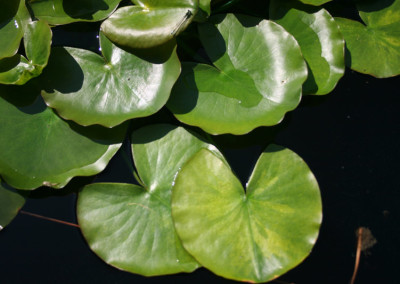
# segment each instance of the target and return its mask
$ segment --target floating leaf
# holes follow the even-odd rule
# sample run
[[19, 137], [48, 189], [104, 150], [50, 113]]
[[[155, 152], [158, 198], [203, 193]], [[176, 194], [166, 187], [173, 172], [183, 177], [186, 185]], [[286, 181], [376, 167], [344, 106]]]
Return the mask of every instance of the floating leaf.
[[274, 0], [270, 2], [270, 18], [282, 26], [295, 37], [301, 48], [304, 57], [308, 65], [309, 69], [308, 78], [303, 87], [304, 94], [312, 94], [321, 95], [329, 93], [333, 90], [339, 80], [343, 75], [345, 70], [344, 55], [344, 41], [339, 29], [332, 16], [324, 9], [304, 5], [294, 0], [290, 1], [283, 1]]
[[43, 69], [47, 64], [50, 53], [52, 34], [51, 30], [47, 23], [40, 21], [28, 22], [24, 27], [24, 41], [25, 51], [27, 58], [19, 54], [17, 54], [12, 57], [0, 60], [0, 84], [9, 84], [22, 85], [31, 79], [40, 75]]
[[18, 0], [8, 0], [3, 2], [0, 11], [0, 38], [2, 39], [0, 42], [0, 59], [13, 56], [17, 52], [23, 35], [23, 31], [22, 27], [21, 20], [18, 14], [19, 7], [21, 1], [23, 7], [24, 1]]
[[58, 117], [51, 109], [46, 106], [39, 94], [39, 90], [34, 81], [20, 87], [0, 85], [0, 174], [7, 183], [16, 188], [23, 189], [33, 189], [43, 185], [58, 188], [64, 187], [73, 176], [87, 176], [96, 174], [103, 170], [111, 158], [120, 147], [126, 130], [126, 125], [112, 129], [108, 129], [100, 127], [82, 127], [72, 122], [67, 122]]
[[18, 213], [20, 209], [25, 203], [25, 198], [20, 194], [11, 188], [1, 183], [0, 179], [0, 231], [11, 222]]
[[[73, 48], [53, 48], [49, 61], [49, 65], [43, 73], [44, 89], [42, 95], [49, 106], [56, 109], [63, 118], [73, 120], [82, 125], [100, 124], [108, 127], [112, 127], [121, 123], [126, 120], [138, 117], [148, 116], [158, 111], [167, 101], [172, 87], [180, 73], [180, 63], [175, 51], [176, 45], [172, 41], [162, 48], [163, 55], [158, 50], [148, 51], [158, 53], [147, 57], [132, 54], [113, 45], [106, 37], [101, 34], [100, 41], [103, 57], [90, 51]], [[162, 59], [154, 57], [162, 55]]]
[[130, 184], [120, 184], [100, 183], [86, 186], [79, 195], [77, 209], [79, 223], [84, 236], [92, 250], [106, 262], [118, 268], [148, 276], [192, 271], [198, 267], [197, 263], [183, 248], [173, 226], [170, 203], [172, 187], [176, 173], [183, 164], [195, 153], [202, 148], [213, 148], [183, 128], [164, 124], [144, 127], [132, 133], [132, 150], [137, 170], [143, 187]]
[[282, 120], [286, 112], [294, 109], [300, 101], [302, 85], [307, 76], [307, 68], [296, 40], [280, 26], [272, 22], [251, 17], [228, 15], [216, 15], [210, 19], [212, 23], [208, 22], [200, 25], [199, 32], [202, 43], [214, 66], [194, 63], [183, 63], [181, 75], [174, 87], [167, 106], [180, 121], [192, 125], [198, 126], [210, 133], [215, 134], [229, 133], [236, 134], [244, 134], [260, 126], [275, 125]]
[[131, 6], [123, 7], [119, 9], [105, 21], [101, 24], [101, 29], [108, 38], [119, 45], [131, 48], [147, 48], [157, 46], [166, 43], [176, 36], [188, 26], [192, 21], [198, 10], [198, 0], [134, 0], [135, 6]]
[[189, 160], [178, 174], [172, 193], [172, 214], [177, 232], [185, 248], [205, 267], [217, 274], [231, 279], [249, 282], [264, 282], [274, 279], [300, 263], [310, 252], [317, 238], [322, 216], [320, 195], [318, 185], [312, 173], [302, 159], [291, 151], [278, 146], [272, 145], [265, 150], [259, 159], [244, 191], [242, 185], [223, 161], [208, 150], [202, 150]]
[[102, 20], [108, 17], [116, 8], [121, 0], [38, 0], [27, 0], [36, 18], [41, 19], [47, 22], [51, 25], [58, 25], [67, 24], [80, 21], [93, 22]]
[[346, 57], [346, 64], [353, 70], [380, 78], [395, 76], [400, 74], [400, 0], [371, 0], [369, 1], [360, 1], [357, 5], [359, 12], [361, 18], [365, 24], [356, 21], [343, 18], [335, 18], [346, 41], [346, 45], [348, 53]]

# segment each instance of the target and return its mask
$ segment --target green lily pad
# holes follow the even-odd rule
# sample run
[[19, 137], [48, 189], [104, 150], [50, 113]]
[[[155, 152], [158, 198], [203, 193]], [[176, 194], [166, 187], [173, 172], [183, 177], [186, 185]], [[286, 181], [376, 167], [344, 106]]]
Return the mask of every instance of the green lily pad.
[[213, 147], [200, 139], [183, 128], [165, 124], [144, 127], [132, 133], [132, 150], [140, 182], [143, 186], [128, 184], [99, 183], [86, 186], [79, 195], [77, 206], [77, 216], [83, 234], [92, 250], [106, 262], [120, 269], [148, 276], [185, 272], [190, 272], [196, 269], [199, 265], [183, 248], [174, 228], [171, 213], [171, 191], [176, 173], [183, 164], [194, 154], [202, 148], [206, 148], [216, 151]]
[[24, 27], [24, 41], [25, 51], [27, 58], [19, 54], [14, 55], [13, 57], [5, 58], [0, 60], [0, 84], [9, 84], [22, 85], [31, 79], [40, 75], [43, 69], [47, 64], [50, 53], [52, 34], [50, 27], [43, 21], [28, 22]]
[[87, 22], [91, 22], [100, 21], [108, 17], [116, 8], [121, 0], [28, 0], [28, 3], [32, 10], [36, 18], [41, 19], [52, 25], [62, 25], [80, 21]]
[[199, 25], [200, 38], [213, 65], [193, 63], [182, 63], [182, 73], [173, 89], [167, 106], [177, 118], [184, 123], [200, 127], [211, 134], [221, 134], [225, 133], [244, 134], [260, 126], [268, 126], [277, 124], [282, 120], [286, 112], [294, 109], [300, 101], [303, 83], [307, 77], [307, 68], [296, 40], [280, 26], [273, 22], [246, 16], [237, 16], [230, 14], [211, 17], [209, 22]]
[[41, 77], [43, 82], [44, 88], [42, 95], [48, 106], [56, 109], [59, 115], [66, 119], [73, 120], [82, 125], [89, 125], [98, 124], [108, 127], [112, 127], [121, 123], [126, 120], [134, 118], [148, 116], [158, 111], [167, 101], [171, 90], [180, 73], [180, 63], [175, 51], [177, 45], [171, 41], [167, 46], [163, 46], [164, 58], [160, 58], [138, 56], [119, 48], [111, 43], [105, 36], [101, 34], [100, 41], [103, 57], [90, 51], [73, 48], [54, 48], [49, 59], [49, 64]]
[[303, 87], [303, 94], [310, 94], [322, 95], [330, 93], [334, 88], [339, 80], [344, 74], [345, 70], [344, 53], [344, 41], [338, 26], [331, 15], [324, 9], [304, 5], [295, 0], [282, 2], [278, 0], [274, 0], [270, 2], [270, 18], [282, 26], [295, 37], [299, 44], [309, 68], [308, 78]]
[[126, 125], [117, 128], [109, 129], [101, 127], [82, 127], [72, 122], [67, 122], [58, 117], [53, 110], [47, 107], [40, 96], [40, 90], [36, 85], [37, 81], [32, 81], [22, 86], [10, 86], [0, 85], [0, 153], [0, 175], [11, 186], [21, 189], [33, 189], [43, 185], [56, 188], [60, 188], [66, 185], [70, 179], [76, 176], [87, 176], [96, 174], [103, 170], [112, 157], [120, 147], [126, 131]]
[[110, 40], [119, 45], [131, 48], [147, 48], [157, 46], [166, 43], [175, 37], [191, 23], [198, 10], [198, 0], [134, 0], [135, 6], [131, 6], [123, 7], [119, 9], [105, 21], [101, 24], [101, 30]]
[[11, 222], [18, 213], [20, 209], [25, 203], [25, 198], [20, 194], [11, 188], [1, 183], [0, 179], [0, 231]]
[[363, 20], [364, 24], [357, 21], [341, 18], [335, 18], [346, 41], [347, 52], [346, 57], [346, 64], [352, 69], [358, 72], [371, 75], [380, 78], [395, 76], [400, 74], [400, 0], [372, 0], [368, 1], [360, 1], [357, 5], [361, 19]]
[[264, 282], [274, 279], [300, 263], [310, 252], [317, 238], [322, 216], [320, 195], [318, 185], [312, 173], [301, 158], [289, 150], [272, 144], [262, 153], [248, 182], [244, 191], [242, 185], [223, 161], [208, 150], [202, 150], [189, 160], [178, 174], [172, 193], [172, 214], [177, 232], [185, 248], [202, 265], [216, 274], [231, 279], [249, 282]]
[[20, 19], [18, 13], [18, 11], [21, 0], [9, 0], [7, 1], [3, 1], [2, 6], [0, 12], [0, 38], [2, 39], [0, 42], [0, 59], [13, 56], [18, 50], [20, 42], [23, 36], [23, 31]]
[[301, 2], [305, 4], [313, 5], [315, 6], [319, 6], [328, 2], [333, 1], [331, 0], [298, 0]]

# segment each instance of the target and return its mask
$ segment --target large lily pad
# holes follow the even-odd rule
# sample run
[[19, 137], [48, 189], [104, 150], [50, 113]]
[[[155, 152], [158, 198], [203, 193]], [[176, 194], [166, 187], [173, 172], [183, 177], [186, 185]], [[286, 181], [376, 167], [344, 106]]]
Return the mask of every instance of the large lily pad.
[[36, 18], [41, 19], [52, 25], [56, 25], [67, 24], [80, 21], [93, 22], [102, 20], [108, 17], [116, 8], [121, 0], [38, 0], [27, 0]]
[[111, 158], [120, 147], [126, 130], [126, 125], [112, 129], [108, 129], [101, 127], [82, 127], [72, 122], [67, 122], [58, 117], [53, 110], [47, 107], [40, 96], [40, 91], [36, 85], [36, 81], [32, 81], [22, 86], [10, 86], [0, 85], [0, 174], [7, 183], [16, 188], [23, 189], [33, 189], [43, 185], [58, 188], [64, 187], [73, 176], [87, 176], [96, 174], [103, 170]]
[[20, 209], [25, 203], [25, 198], [20, 194], [11, 188], [1, 183], [0, 179], [0, 231], [11, 222], [18, 213]]
[[307, 77], [307, 68], [296, 40], [280, 26], [272, 22], [251, 17], [228, 14], [213, 16], [208, 23], [201, 24], [199, 30], [200, 38], [213, 65], [186, 63], [182, 64], [182, 73], [174, 87], [167, 106], [180, 121], [192, 125], [198, 126], [210, 133], [215, 134], [229, 133], [236, 134], [244, 134], [259, 126], [275, 125], [282, 120], [286, 112], [294, 109], [300, 101], [303, 83]]
[[192, 271], [198, 267], [198, 263], [184, 250], [174, 228], [172, 219], [170, 202], [171, 196], [171, 190], [177, 171], [192, 155], [202, 148], [213, 148], [183, 128], [162, 124], [142, 128], [132, 133], [132, 150], [140, 182], [143, 186], [124, 184], [99, 183], [86, 186], [79, 195], [77, 208], [79, 225], [92, 250], [106, 262], [121, 269], [148, 276]]
[[324, 95], [331, 92], [334, 88], [339, 80], [343, 75], [345, 70], [344, 55], [344, 41], [338, 27], [333, 18], [325, 9], [312, 7], [302, 4], [295, 0], [285, 1], [274, 0], [270, 2], [270, 18], [282, 26], [296, 38], [301, 48], [304, 58], [308, 64], [309, 70], [308, 78], [303, 87], [303, 93], [308, 94]]
[[112, 44], [102, 33], [100, 40], [103, 57], [90, 51], [73, 48], [54, 48], [50, 57], [48, 66], [41, 77], [44, 83], [44, 90], [42, 95], [48, 105], [56, 110], [63, 118], [73, 120], [82, 125], [100, 124], [108, 127], [112, 127], [132, 118], [147, 116], [155, 113], [166, 103], [173, 85], [180, 74], [180, 63], [175, 51], [176, 44], [171, 42], [164, 46], [161, 55], [156, 53], [146, 57], [130, 53]]
[[0, 62], [0, 84], [11, 84], [20, 85], [24, 84], [31, 79], [40, 75], [43, 69], [47, 64], [50, 53], [52, 34], [50, 27], [43, 21], [30, 21], [23, 26], [24, 33], [24, 45], [27, 58], [19, 54], [14, 55], [13, 57], [1, 59]]
[[400, 74], [400, 0], [371, 0], [369, 1], [359, 1], [357, 5], [361, 19], [363, 20], [364, 24], [357, 21], [341, 18], [335, 18], [346, 41], [346, 45], [348, 53], [346, 57], [346, 64], [353, 70], [380, 78], [390, 77]]
[[20, 0], [10, 0], [6, 1], [3, 1], [0, 11], [0, 38], [2, 39], [0, 42], [0, 59], [13, 56], [18, 51], [19, 45], [23, 35], [23, 31], [21, 21], [18, 12], [20, 6], [20, 2], [22, 2], [22, 6], [24, 2]]
[[320, 195], [318, 185], [312, 173], [302, 159], [289, 150], [274, 145], [268, 147], [259, 159], [244, 191], [240, 182], [232, 173], [225, 163], [208, 150], [200, 150], [178, 173], [172, 193], [172, 214], [177, 232], [185, 248], [205, 267], [217, 274], [227, 278], [249, 282], [264, 282], [274, 279], [300, 263], [310, 252], [317, 238], [322, 216]]
[[[147, 48], [157, 46], [165, 43], [175, 37], [191, 23], [198, 10], [199, 6], [198, 0], [132, 0], [137, 5], [133, 6], [123, 7], [119, 9], [105, 21], [101, 24], [101, 29], [107, 37], [117, 44], [131, 48]], [[204, 1], [202, 1], [202, 7], [206, 9]]]

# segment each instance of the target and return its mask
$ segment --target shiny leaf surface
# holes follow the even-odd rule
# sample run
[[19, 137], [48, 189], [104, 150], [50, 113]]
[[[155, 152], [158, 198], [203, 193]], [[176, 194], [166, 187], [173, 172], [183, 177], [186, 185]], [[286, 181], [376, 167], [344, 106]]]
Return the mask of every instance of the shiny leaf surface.
[[100, 127], [82, 127], [71, 122], [67, 122], [58, 117], [51, 109], [46, 106], [39, 94], [39, 90], [34, 81], [22, 86], [10, 86], [0, 85], [0, 139], [0, 174], [7, 183], [16, 188], [23, 189], [33, 189], [43, 185], [58, 188], [64, 187], [73, 176], [87, 176], [96, 174], [103, 170], [111, 158], [120, 147], [126, 130], [126, 125], [112, 129], [108, 129]]
[[322, 216], [320, 195], [318, 185], [312, 173], [302, 159], [291, 151], [278, 146], [272, 145], [267, 148], [260, 157], [246, 186], [246, 192], [226, 164], [208, 150], [202, 150], [189, 160], [178, 174], [172, 193], [172, 214], [177, 232], [188, 252], [198, 260], [200, 264], [221, 276], [232, 279], [249, 282], [264, 282], [274, 279], [300, 263], [310, 252], [317, 238]]
[[[56, 110], [63, 118], [73, 120], [82, 125], [100, 124], [108, 127], [112, 127], [132, 118], [147, 116], [157, 112], [167, 101], [172, 87], [179, 75], [180, 69], [180, 64], [175, 51], [175, 44], [170, 42], [158, 50], [150, 50], [150, 56], [136, 55], [119, 48], [112, 44], [105, 36], [101, 35], [100, 40], [103, 57], [87, 50], [72, 48], [53, 48], [49, 61], [49, 65], [45, 70], [42, 77], [44, 82], [45, 90], [42, 94], [47, 104]], [[158, 54], [163, 58], [155, 58]]]
[[102, 183], [86, 186], [79, 195], [77, 211], [79, 221], [83, 234], [93, 251], [109, 264], [124, 270], [148, 276], [192, 271], [198, 267], [197, 263], [183, 248], [174, 228], [171, 213], [170, 198], [171, 190], [177, 171], [191, 156], [202, 148], [214, 148], [183, 128], [164, 124], [147, 126], [132, 133], [132, 150], [136, 167], [143, 187], [129, 184], [120, 184]]
[[2, 39], [0, 42], [0, 59], [13, 56], [18, 50], [21, 39], [23, 35], [23, 31], [22, 27], [21, 22], [17, 13], [19, 8], [20, 0], [8, 0], [3, 2], [0, 11], [0, 38]]
[[356, 21], [343, 18], [335, 18], [345, 39], [348, 53], [346, 56], [346, 64], [353, 70], [380, 78], [395, 76], [400, 73], [400, 0], [373, 0], [369, 1], [360, 1], [357, 6], [360, 12], [359, 13], [361, 18], [365, 24]]
[[138, 5], [120, 8], [101, 25], [101, 29], [110, 40], [119, 45], [131, 48], [147, 48], [161, 45], [169, 41], [175, 37], [191, 23], [198, 10], [198, 0], [165, 0], [163, 1], [132, 1]]
[[9, 84], [22, 85], [31, 79], [40, 75], [43, 69], [47, 64], [50, 53], [52, 34], [50, 27], [43, 21], [28, 22], [24, 27], [24, 45], [27, 58], [19, 54], [14, 55], [13, 57], [0, 60], [0, 84]]
[[93, 22], [102, 20], [106, 18], [114, 11], [121, 0], [66, 0], [68, 1], [60, 0], [27, 0], [36, 18], [41, 19], [47, 22], [51, 25], [58, 25], [67, 24], [80, 21]]
[[339, 80], [343, 75], [345, 70], [344, 55], [344, 41], [339, 29], [332, 16], [324, 9], [316, 8], [301, 4], [296, 0], [282, 2], [277, 0], [270, 1], [270, 18], [282, 26], [295, 37], [299, 44], [309, 68], [308, 78], [303, 87], [303, 93], [308, 94], [324, 95], [331, 92], [334, 88]]
[[296, 40], [280, 26], [272, 22], [251, 17], [228, 14], [215, 16], [211, 19], [212, 23], [208, 22], [200, 25], [199, 32], [202, 43], [214, 66], [187, 62], [182, 65], [182, 74], [175, 85], [167, 106], [179, 120], [187, 124], [198, 126], [210, 133], [215, 134], [229, 133], [236, 134], [244, 134], [259, 126], [275, 125], [282, 120], [286, 112], [294, 109], [300, 101], [302, 85], [307, 76], [307, 68]]

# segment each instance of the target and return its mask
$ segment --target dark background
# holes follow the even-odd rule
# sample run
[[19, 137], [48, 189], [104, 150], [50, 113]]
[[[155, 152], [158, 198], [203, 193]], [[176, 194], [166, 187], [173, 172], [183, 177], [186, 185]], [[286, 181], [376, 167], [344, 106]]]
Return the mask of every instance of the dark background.
[[[400, 123], [398, 108], [400, 104], [400, 78], [378, 79], [347, 70], [345, 75], [331, 94], [319, 97], [312, 96], [304, 97], [299, 107], [287, 115], [282, 124], [273, 128], [260, 128], [243, 137], [225, 136], [217, 137], [215, 141], [227, 158], [239, 178], [245, 183], [258, 157], [271, 138], [278, 144], [288, 147], [300, 155], [308, 164], [319, 182], [323, 203], [324, 217], [319, 239], [310, 256], [300, 265], [279, 279], [288, 283], [305, 284], [324, 283], [329, 284], [348, 283], [353, 272], [356, 248], [356, 229], [361, 226], [368, 227], [378, 242], [362, 257], [356, 283], [400, 283], [398, 268], [400, 248], [399, 206], [400, 196], [399, 168]], [[0, 233], [0, 283], [183, 283], [234, 283], [216, 276], [202, 268], [193, 273], [147, 278], [120, 271], [107, 265], [91, 251], [80, 233], [79, 229], [19, 214], [12, 223]], [[66, 191], [59, 191], [60, 196], [46, 197], [47, 190], [39, 190], [34, 199], [29, 199], [23, 210], [42, 215], [76, 223], [75, 208], [75, 194], [64, 195]], [[93, 25], [87, 30], [78, 25], [81, 33], [77, 34], [67, 28], [55, 29], [53, 41], [56, 45], [68, 45], [72, 36], [77, 47], [97, 50]], [[111, 162], [105, 171], [97, 177], [96, 181], [134, 181], [119, 153]], [[169, 116], [168, 120], [173, 121], [166, 110], [162, 110], [159, 117]]]

